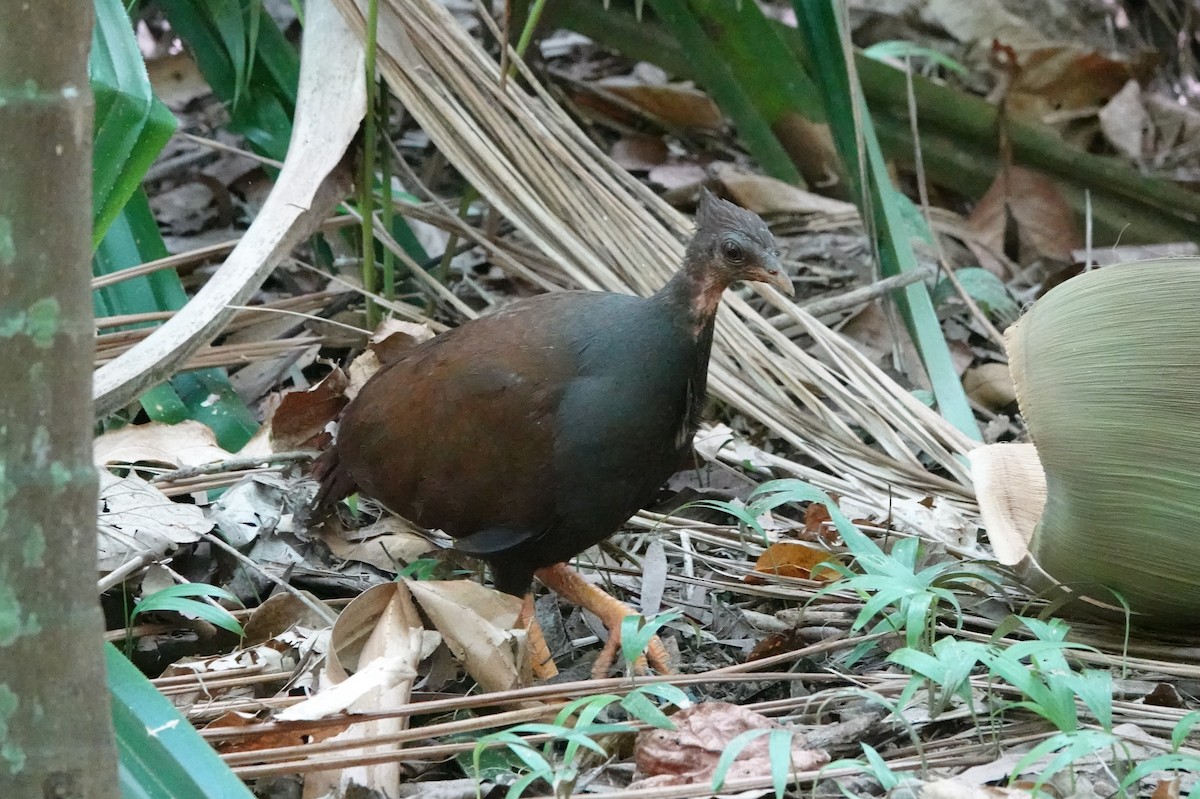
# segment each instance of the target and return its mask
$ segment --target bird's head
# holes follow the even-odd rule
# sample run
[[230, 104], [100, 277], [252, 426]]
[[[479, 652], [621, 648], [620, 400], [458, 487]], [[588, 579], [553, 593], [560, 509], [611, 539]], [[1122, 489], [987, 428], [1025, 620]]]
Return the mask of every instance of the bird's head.
[[714, 282], [724, 287], [738, 281], [755, 281], [769, 284], [790, 296], [794, 294], [794, 289], [780, 262], [779, 251], [773, 236], [762, 219], [756, 214], [715, 196], [703, 188], [696, 218], [696, 232], [687, 248], [686, 259], [693, 268], [698, 266], [710, 274]]

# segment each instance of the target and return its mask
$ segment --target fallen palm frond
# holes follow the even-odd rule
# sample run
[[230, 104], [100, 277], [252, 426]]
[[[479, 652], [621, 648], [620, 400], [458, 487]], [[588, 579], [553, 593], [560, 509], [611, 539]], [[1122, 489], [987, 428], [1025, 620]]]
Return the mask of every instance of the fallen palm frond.
[[[560, 285], [648, 294], [662, 284], [681, 261], [689, 221], [610, 161], [522, 67], [523, 82], [502, 80], [497, 62], [434, 0], [388, 0], [379, 4], [379, 67], [389, 86], [449, 161], [539, 250], [558, 267]], [[972, 509], [969, 476], [961, 458], [973, 443], [861, 356], [850, 344], [771, 290], [756, 289], [815, 344], [816, 358], [783, 335], [742, 297], [731, 294], [718, 320], [710, 380], [711, 391], [721, 400], [762, 425], [795, 449], [796, 459], [818, 465], [816, 469], [781, 459], [775, 467], [881, 510], [894, 498], [919, 498], [932, 491]], [[359, 35], [365, 30], [365, 3], [334, 0]]]

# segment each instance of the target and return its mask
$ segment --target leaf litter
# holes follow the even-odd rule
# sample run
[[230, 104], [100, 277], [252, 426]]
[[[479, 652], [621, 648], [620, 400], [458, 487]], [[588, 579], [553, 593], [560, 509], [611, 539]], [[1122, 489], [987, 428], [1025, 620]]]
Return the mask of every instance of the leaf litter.
[[[454, 768], [438, 764], [461, 742], [453, 735], [397, 740], [412, 714], [434, 724], [467, 720], [460, 735], [483, 729], [484, 708], [519, 708], [542, 702], [547, 721], [563, 700], [602, 691], [604, 680], [520, 689], [522, 635], [508, 599], [472, 582], [409, 582], [416, 604], [401, 596], [395, 572], [450, 574], [475, 568], [446, 551], [446, 538], [401, 526], [363, 500], [350, 516], [355, 536], [309, 531], [299, 519], [310, 491], [292, 466], [268, 466], [271, 451], [318, 446], [346, 388], [341, 377], [310, 392], [287, 392], [274, 409], [268, 443], [246, 453], [285, 477], [228, 473], [219, 499], [210, 486], [170, 499], [139, 474], [228, 460], [232, 457], [191, 425], [133, 425], [96, 441], [103, 463], [124, 474], [101, 473], [101, 571], [115, 571], [134, 556], [171, 560], [191, 577], [241, 587], [234, 592], [258, 607], [246, 614], [249, 639], [228, 656], [197, 652], [163, 672], [158, 683], [225, 752], [243, 755], [232, 762], [249, 778], [308, 770], [331, 752], [357, 751], [385, 763], [404, 757], [415, 769], [335, 770], [328, 785], [395, 786], [418, 774], [432, 786], [459, 778]], [[1025, 764], [1027, 781], [1000, 788], [1031, 743], [1001, 744], [1046, 733], [1019, 712], [989, 723], [968, 717], [906, 715], [911, 730], [879, 722], [878, 705], [902, 698], [908, 675], [887, 659], [901, 644], [888, 635], [849, 666], [847, 658], [865, 635], [854, 626], [865, 598], [850, 591], [821, 595], [826, 582], [756, 564], [769, 554], [804, 549], [812, 562], [846, 555], [830, 522], [789, 508], [756, 518], [762, 529], [675, 507], [637, 515], [613, 544], [588, 554], [584, 562], [651, 612], [678, 607], [685, 616], [665, 629], [690, 673], [677, 679], [700, 703], [674, 713], [677, 738], [655, 729], [635, 733], [637, 779], [660, 777], [692, 784], [704, 796], [721, 754], [738, 734], [753, 730], [802, 729], [814, 739], [838, 729], [816, 750], [791, 748], [789, 764], [799, 772], [819, 767], [829, 758], [869, 760], [864, 742], [897, 772], [927, 774], [920, 797], [1022, 795], [1048, 757]], [[1040, 261], [1073, 262], [1081, 241], [1060, 198], [1044, 179], [1014, 167], [975, 208], [973, 244], [981, 264], [1012, 280], [1012, 262], [1026, 270]], [[1043, 36], [1030, 33], [1029, 46], [1042, 53], [1019, 90], [1029, 113], [1057, 102], [1049, 87], [1086, 67], [1105, 79], [1068, 98], [1075, 104], [1111, 97], [1096, 117], [1097, 130], [1129, 158], [1155, 145], [1153, 126], [1167, 147], [1195, 141], [1187, 119], [1173, 123], [1154, 97], [1135, 97], [1119, 59], [1088, 61], [1088, 49], [1047, 51]], [[649, 172], [649, 181], [679, 192], [714, 174], [729, 193], [771, 215], [787, 248], [842, 246], [822, 225], [853, 239], [857, 222], [838, 217], [845, 209], [817, 202], [738, 166], [711, 165], [671, 141], [668, 164], [658, 148], [629, 149], [629, 166]], [[1081, 621], [1075, 632], [1098, 649], [1098, 664], [1155, 677], [1116, 708], [1119, 733], [1137, 762], [1160, 752], [1178, 716], [1145, 712], [1156, 684], [1176, 689], [1187, 708], [1199, 675], [1186, 657], [1189, 640], [1134, 639], [1127, 651], [1119, 635]], [[936, 543], [924, 558], [983, 556], [971, 516], [952, 500], [898, 498], [885, 513], [848, 495], [839, 499], [842, 509], [887, 546], [907, 533]], [[719, 485], [730, 469], [751, 477], [805, 475], [813, 468], [744, 418], [731, 413], [698, 434], [696, 482]], [[694, 90], [619, 76], [633, 105], [686, 114], [674, 123], [713, 132]], [[599, 644], [579, 610], [539, 601], [539, 616], [556, 616], [564, 680], [586, 672], [588, 654]], [[984, 640], [997, 633], [1006, 614], [1032, 599], [1009, 588], [992, 602], [964, 601], [957, 634]], [[742, 777], [768, 793], [772, 774], [769, 735], [749, 742], [727, 775], [732, 786]], [[1066, 795], [1105, 795], [1115, 785], [1104, 761], [1076, 763], [1077, 784], [1054, 783]], [[832, 263], [800, 264], [800, 281], [836, 294], [856, 280], [853, 271]], [[287, 591], [206, 549], [205, 535], [214, 529], [254, 564], [290, 585]], [[633, 791], [628, 756], [617, 756], [591, 786]], [[277, 385], [308, 389], [316, 361], [280, 367]], [[996, 710], [1006, 702], [986, 680], [970, 681], [971, 706]], [[330, 636], [363, 648], [337, 683]], [[354, 730], [359, 743], [310, 754], [307, 749], [336, 729]], [[378, 590], [390, 599], [341, 635], [333, 632]], [[292, 590], [342, 616], [332, 631]], [[290, 279], [313, 295], [331, 287], [297, 269]], [[940, 22], [964, 41], [972, 36], [960, 18]], [[1007, 254], [1005, 236], [1015, 219], [1019, 248]], [[253, 760], [254, 747], [283, 749], [270, 759]], [[873, 333], [890, 342], [898, 335], [875, 320]], [[992, 742], [965, 740], [978, 722]], [[286, 732], [285, 721], [314, 723], [300, 732]], [[947, 15], [950, 4], [929, 3], [927, 13]], [[351, 384], [373, 366], [351, 366]], [[1156, 784], [1165, 793], [1180, 790], [1163, 777]], [[357, 710], [383, 718], [354, 723]], [[471, 293], [470, 272], [462, 272], [460, 288]], [[428, 320], [441, 330], [448, 316]]]

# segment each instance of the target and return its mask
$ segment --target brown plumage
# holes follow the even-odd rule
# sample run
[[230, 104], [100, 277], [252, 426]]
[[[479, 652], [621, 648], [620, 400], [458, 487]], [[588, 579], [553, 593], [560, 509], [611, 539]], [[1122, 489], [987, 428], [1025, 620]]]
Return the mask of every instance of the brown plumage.
[[791, 284], [781, 272], [774, 240], [760, 217], [705, 193], [682, 267], [652, 298], [572, 290], [525, 299], [420, 344], [376, 373], [341, 415], [336, 443], [317, 466], [322, 482], [320, 502], [338, 499], [356, 488], [418, 525], [441, 529], [457, 539], [456, 548], [490, 562], [498, 589], [519, 595], [528, 590], [534, 571], [566, 560], [610, 535], [651, 498], [689, 450], [704, 396], [715, 315], [724, 289], [737, 280], [763, 280], [791, 294]]

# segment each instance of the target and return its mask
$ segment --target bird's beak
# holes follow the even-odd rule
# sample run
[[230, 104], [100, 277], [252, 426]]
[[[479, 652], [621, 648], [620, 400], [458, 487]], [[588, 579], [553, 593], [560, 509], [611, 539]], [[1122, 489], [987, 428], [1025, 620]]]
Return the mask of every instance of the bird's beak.
[[759, 267], [755, 268], [749, 279], [769, 284], [788, 296], [794, 296], [795, 290], [778, 257], [772, 256]]

